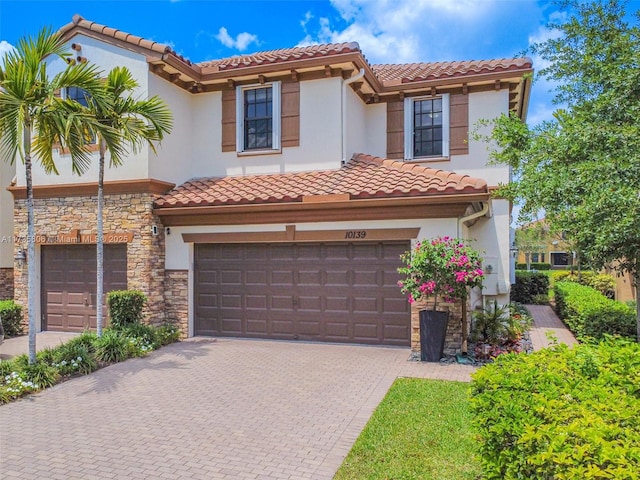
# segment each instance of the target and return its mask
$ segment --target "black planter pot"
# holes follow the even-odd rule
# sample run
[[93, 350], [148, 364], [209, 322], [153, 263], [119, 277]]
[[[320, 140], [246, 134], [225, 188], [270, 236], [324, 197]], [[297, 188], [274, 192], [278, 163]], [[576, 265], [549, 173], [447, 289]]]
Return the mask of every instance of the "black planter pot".
[[429, 310], [423, 310], [419, 312], [420, 326], [421, 361], [436, 362], [440, 361], [443, 355], [445, 341], [449, 317], [449, 312], [445, 312]]

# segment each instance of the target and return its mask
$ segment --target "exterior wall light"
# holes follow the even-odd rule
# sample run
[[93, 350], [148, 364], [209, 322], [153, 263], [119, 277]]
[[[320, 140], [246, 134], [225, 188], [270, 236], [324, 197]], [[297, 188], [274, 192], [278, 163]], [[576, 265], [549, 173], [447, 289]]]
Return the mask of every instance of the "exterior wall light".
[[26, 253], [24, 249], [20, 247], [17, 251], [15, 256], [14, 259], [19, 267], [22, 267], [26, 262], [27, 258]]

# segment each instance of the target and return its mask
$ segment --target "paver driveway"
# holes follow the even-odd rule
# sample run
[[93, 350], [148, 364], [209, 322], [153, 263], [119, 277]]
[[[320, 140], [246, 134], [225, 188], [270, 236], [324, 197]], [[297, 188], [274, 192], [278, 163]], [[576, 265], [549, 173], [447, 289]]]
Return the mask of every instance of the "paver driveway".
[[58, 385], [33, 397], [0, 407], [0, 470], [2, 478], [99, 479], [330, 479], [391, 384], [407, 365], [408, 349], [399, 348], [226, 339], [194, 339], [165, 347], [143, 359], [134, 359]]

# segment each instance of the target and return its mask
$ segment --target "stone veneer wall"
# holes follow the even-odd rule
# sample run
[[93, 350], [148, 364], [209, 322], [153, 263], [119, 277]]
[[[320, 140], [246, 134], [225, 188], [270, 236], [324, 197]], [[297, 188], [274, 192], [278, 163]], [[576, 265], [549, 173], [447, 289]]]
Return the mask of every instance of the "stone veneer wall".
[[165, 270], [165, 303], [166, 321], [177, 324], [180, 329], [182, 338], [187, 338], [188, 334], [188, 270]]
[[[462, 306], [460, 302], [452, 303], [439, 303], [439, 308], [450, 310], [450, 315], [445, 342], [444, 351], [444, 355], [453, 355], [461, 353], [462, 335]], [[419, 311], [426, 309], [426, 302], [423, 301], [412, 304], [411, 311], [411, 349], [415, 352], [420, 352], [420, 338]]]
[[[127, 245], [127, 277], [128, 289], [141, 291], [149, 298], [144, 314], [149, 323], [156, 324], [165, 322], [164, 282], [165, 248], [164, 229], [158, 217], [153, 214], [152, 205], [157, 195], [149, 193], [122, 194], [105, 195], [104, 214], [104, 233], [133, 233], [133, 238]], [[79, 230], [81, 235], [96, 234], [97, 196], [92, 196], [74, 197], [38, 198], [34, 199], [35, 236], [45, 236], [67, 235], [73, 230]], [[22, 246], [26, 251], [27, 221], [26, 199], [14, 201], [14, 229], [16, 237], [26, 239], [15, 244], [15, 250]], [[14, 297], [17, 302], [23, 305], [24, 321], [27, 322], [27, 268], [26, 263], [21, 269], [15, 268], [15, 288]], [[158, 234], [153, 236], [152, 225], [158, 225]]]
[[0, 300], [4, 300], [13, 299], [14, 295], [14, 272], [13, 268], [0, 268]]

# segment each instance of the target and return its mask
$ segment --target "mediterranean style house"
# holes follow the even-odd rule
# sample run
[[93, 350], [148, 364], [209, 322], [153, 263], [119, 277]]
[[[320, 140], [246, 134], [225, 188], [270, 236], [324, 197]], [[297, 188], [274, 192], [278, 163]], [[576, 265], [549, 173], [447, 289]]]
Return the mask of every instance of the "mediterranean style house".
[[[148, 150], [128, 158], [123, 166], [106, 171], [105, 236], [105, 289], [139, 289], [149, 297], [147, 311], [150, 323], [177, 322], [186, 336], [226, 336], [419, 346], [418, 307], [409, 305], [397, 286], [400, 257], [418, 239], [446, 236], [469, 238], [484, 255], [486, 278], [482, 292], [474, 295], [475, 306], [492, 297], [507, 303], [513, 259], [510, 255], [510, 203], [491, 196], [493, 187], [510, 180], [508, 167], [488, 165], [487, 146], [468, 135], [478, 121], [510, 113], [526, 118], [533, 63], [528, 58], [371, 66], [356, 43], [316, 45], [263, 52], [194, 64], [171, 48], [76, 16], [61, 30], [75, 59], [92, 62], [106, 72], [117, 66], [127, 66], [139, 81], [139, 96], [160, 95], [174, 114], [174, 128], [155, 153]], [[81, 177], [72, 176], [68, 155], [57, 152], [58, 177], [34, 171], [37, 257], [14, 263], [26, 231], [24, 172], [17, 168], [17, 183], [9, 188], [14, 198], [15, 242], [8, 257], [13, 263], [15, 299], [26, 306], [26, 261], [38, 263], [38, 330], [80, 330], [92, 324], [95, 311], [95, 245], [97, 166]], [[449, 351], [460, 338], [460, 312], [454, 305]], [[57, 57], [49, 63], [54, 71], [66, 65]]]

